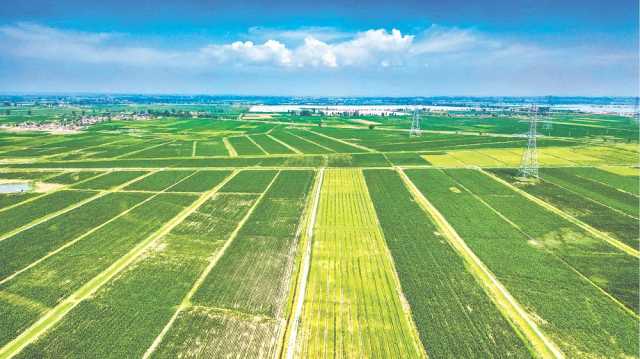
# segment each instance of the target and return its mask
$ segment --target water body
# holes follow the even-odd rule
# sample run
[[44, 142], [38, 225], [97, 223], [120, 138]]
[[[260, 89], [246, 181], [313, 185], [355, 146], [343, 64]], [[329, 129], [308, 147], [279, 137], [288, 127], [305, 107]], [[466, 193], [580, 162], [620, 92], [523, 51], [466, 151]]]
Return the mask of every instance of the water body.
[[19, 193], [31, 191], [33, 187], [32, 184], [28, 183], [29, 182], [25, 182], [23, 183], [0, 183], [0, 193], [4, 194], [7, 193]]

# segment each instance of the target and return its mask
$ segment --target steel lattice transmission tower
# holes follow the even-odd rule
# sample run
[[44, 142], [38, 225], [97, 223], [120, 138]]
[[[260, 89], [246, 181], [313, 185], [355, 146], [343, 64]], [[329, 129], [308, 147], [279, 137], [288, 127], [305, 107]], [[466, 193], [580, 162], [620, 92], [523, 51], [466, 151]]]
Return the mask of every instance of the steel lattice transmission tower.
[[529, 130], [527, 136], [528, 140], [527, 147], [523, 154], [519, 172], [519, 176], [523, 178], [538, 179], [539, 177], [539, 169], [537, 147], [536, 137], [537, 135], [537, 125], [539, 110], [538, 106], [532, 105], [529, 111]]
[[417, 136], [421, 136], [422, 132], [421, 127], [419, 110], [415, 108], [412, 117], [411, 129], [409, 135], [411, 137]]

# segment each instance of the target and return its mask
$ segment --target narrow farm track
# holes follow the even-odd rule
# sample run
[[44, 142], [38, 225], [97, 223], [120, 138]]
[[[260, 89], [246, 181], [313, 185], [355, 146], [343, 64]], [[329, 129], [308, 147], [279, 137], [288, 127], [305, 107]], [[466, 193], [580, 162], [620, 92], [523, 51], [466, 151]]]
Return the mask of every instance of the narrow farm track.
[[20, 352], [28, 345], [32, 343], [63, 319], [71, 310], [84, 300], [92, 296], [94, 293], [137, 259], [148, 247], [168, 233], [211, 197], [230, 180], [234, 177], [237, 172], [234, 172], [219, 184], [209, 191], [204, 193], [189, 206], [183, 210], [171, 220], [166, 223], [158, 230], [146, 239], [140, 243], [124, 256], [114, 263], [107, 269], [95, 277], [44, 315], [35, 323], [12, 341], [0, 349], [0, 359], [11, 358]]
[[146, 147], [141, 149], [122, 154], [114, 157], [108, 158], [109, 159], [119, 159], [123, 158], [145, 151], [155, 148], [165, 145], [167, 145], [175, 142], [177, 141], [167, 141], [169, 142], [164, 142]]
[[317, 142], [311, 140], [287, 131], [286, 133], [297, 138], [301, 140], [309, 143], [315, 146], [319, 147], [332, 153], [335, 153], [336, 151], [332, 149], [317, 143]]
[[292, 304], [283, 333], [283, 338], [280, 345], [278, 357], [282, 358], [293, 359], [295, 352], [295, 347], [300, 319], [304, 302], [310, 267], [313, 231], [316, 221], [321, 190], [324, 174], [324, 168], [321, 168], [318, 173], [313, 188], [313, 196], [311, 200], [311, 207], [306, 220], [302, 243], [304, 249], [298, 273], [298, 280], [296, 281], [292, 300]]
[[602, 185], [616, 190], [633, 196], [637, 198], [640, 198], [640, 196], [637, 194], [626, 191], [623, 189], [613, 186], [611, 186], [611, 184], [588, 177], [579, 175], [576, 175], [576, 177]]
[[228, 151], [229, 157], [237, 157], [238, 155], [238, 154], [233, 146], [232, 146], [227, 137], [223, 137], [222, 141], [227, 151]]
[[473, 252], [441, 213], [433, 206], [408, 177], [402, 169], [398, 168], [397, 171], [416, 200], [431, 217], [452, 246], [468, 264], [470, 271], [483, 286], [491, 298], [500, 310], [521, 332], [527, 339], [538, 356], [545, 358], [563, 358], [564, 356], [555, 344], [545, 336], [523, 308]]
[[[626, 312], [637, 319], [640, 319], [640, 316], [630, 308], [616, 298], [604, 288], [599, 285], [561, 257], [549, 250], [544, 250], [547, 254], [557, 259], [566, 265], [575, 274], [591, 285], [608, 298]], [[532, 237], [504, 214], [495, 208], [479, 196], [468, 189], [463, 184], [458, 184], [458, 186], [471, 194], [476, 200], [484, 205], [523, 235], [530, 240], [536, 240]]]
[[147, 203], [162, 193], [168, 193], [169, 189], [184, 181], [195, 174], [195, 172], [190, 175], [183, 178], [174, 184], [160, 191], [151, 192], [149, 191], [135, 191], [138, 192], [152, 193], [152, 195], [108, 220], [99, 225], [94, 227], [72, 240], [52, 251], [21, 269], [8, 276], [0, 281], [0, 285], [5, 284], [20, 274], [32, 268], [76, 243], [81, 240], [89, 236], [93, 233], [126, 215], [137, 208]]
[[328, 139], [348, 145], [354, 147], [364, 150], [368, 152], [379, 152], [375, 150], [364, 146], [359, 144], [357, 144], [340, 139], [324, 134], [305, 128], [304, 130], [315, 134], [324, 137]]
[[310, 271], [295, 344], [294, 357], [336, 357], [340, 358], [361, 357], [374, 353], [383, 357], [425, 357], [424, 350], [415, 331], [410, 314], [406, 311], [399, 294], [399, 285], [392, 264], [362, 173], [359, 169], [337, 169], [325, 171], [312, 247]]
[[93, 146], [90, 146], [65, 152], [49, 155], [41, 157], [41, 159], [47, 159], [45, 160], [55, 159], [58, 157], [63, 157], [72, 154], [82, 153], [84, 151], [91, 149], [104, 147], [118, 143], [126, 141], [127, 140], [117, 140]]
[[[111, 189], [99, 191], [96, 195], [93, 196], [75, 203], [58, 211], [52, 212], [29, 223], [4, 234], [0, 236], [0, 241], [5, 240], [19, 233], [64, 214], [111, 193], [117, 192], [125, 187], [154, 173], [158, 170], [154, 170], [126, 182]], [[77, 183], [73, 185], [79, 184]]]
[[252, 138], [250, 137], [252, 136], [246, 136], [247, 139], [254, 145], [258, 148], [266, 155], [270, 155], [271, 154], [267, 151]]
[[276, 180], [279, 174], [275, 175], [267, 187], [258, 197], [258, 198], [244, 216], [224, 244], [221, 249], [217, 251], [215, 256], [212, 257], [207, 266], [200, 275], [189, 291], [185, 296], [180, 304], [166, 325], [143, 355], [145, 359], [150, 358], [174, 324], [180, 313], [191, 306], [191, 299], [202, 284], [237, 236], [243, 226], [247, 221], [258, 205]]
[[[9, 206], [0, 209], [0, 213], [10, 209], [36, 200], [47, 195], [64, 190], [68, 190], [71, 186], [92, 180], [98, 177], [106, 174], [111, 171], [105, 171], [103, 168], [103, 172], [94, 176], [88, 178], [81, 181], [76, 182], [62, 186], [52, 191], [48, 191], [41, 194]], [[51, 177], [56, 175], [51, 175], [51, 176], [44, 178], [43, 181]], [[68, 172], [73, 172], [72, 170]]]
[[296, 148], [281, 140], [276, 138], [270, 134], [267, 134], [268, 137], [284, 146], [295, 153], [296, 154], [302, 154], [302, 152]]
[[576, 225], [598, 238], [608, 243], [614, 247], [628, 254], [637, 258], [640, 258], [640, 251], [637, 250], [629, 246], [601, 231], [591, 226], [563, 211], [537, 197], [534, 196], [491, 173], [478, 168], [479, 171], [516, 192], [535, 203]]
[[[589, 201], [597, 204], [607, 208], [613, 211], [622, 216], [628, 217], [636, 220], [640, 220], [639, 216], [634, 216], [628, 213], [622, 211], [607, 204], [592, 198], [584, 196], [581, 197]], [[556, 181], [547, 177], [542, 180], [548, 182], [566, 191], [574, 194], [580, 196], [581, 194], [572, 189], [562, 185]], [[603, 185], [607, 185], [606, 186], [621, 192], [625, 192], [610, 186], [606, 184]], [[593, 182], [597, 182], [590, 179], [584, 177], [576, 176]], [[639, 197], [632, 194], [629, 194], [637, 198]]]

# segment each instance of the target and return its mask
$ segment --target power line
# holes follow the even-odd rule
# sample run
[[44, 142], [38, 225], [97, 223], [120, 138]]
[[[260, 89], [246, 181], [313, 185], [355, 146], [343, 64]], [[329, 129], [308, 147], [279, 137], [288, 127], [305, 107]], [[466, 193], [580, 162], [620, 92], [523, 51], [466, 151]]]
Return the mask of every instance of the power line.
[[539, 179], [539, 168], [537, 148], [537, 123], [540, 110], [538, 106], [532, 105], [529, 111], [529, 130], [527, 134], [528, 141], [527, 146], [523, 154], [519, 172], [519, 177], [530, 179]]
[[412, 117], [411, 129], [409, 135], [411, 137], [417, 137], [421, 136], [422, 132], [421, 127], [419, 110], [418, 109], [414, 109]]

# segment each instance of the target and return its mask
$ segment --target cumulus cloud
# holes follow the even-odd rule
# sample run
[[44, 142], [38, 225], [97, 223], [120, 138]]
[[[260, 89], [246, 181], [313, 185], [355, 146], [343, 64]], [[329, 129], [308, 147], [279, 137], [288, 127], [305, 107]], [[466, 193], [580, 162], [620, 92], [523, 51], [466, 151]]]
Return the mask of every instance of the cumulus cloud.
[[310, 27], [291, 30], [252, 28], [244, 35], [247, 39], [224, 44], [208, 44], [190, 49], [164, 48], [160, 46], [141, 46], [125, 34], [83, 32], [63, 30], [31, 23], [20, 23], [12, 25], [0, 26], [0, 50], [5, 56], [71, 63], [110, 64], [139, 67], [171, 67], [181, 69], [201, 69], [208, 70], [227, 67], [268, 68], [297, 70], [306, 68], [334, 70], [344, 68], [370, 69], [375, 68], [404, 67], [424, 68], [439, 64], [464, 66], [483, 64], [488, 65], [497, 61], [521, 63], [526, 62], [553, 62], [568, 57], [582, 57], [583, 61], [629, 61], [629, 54], [610, 54], [606, 58], [592, 49], [549, 49], [539, 45], [500, 40], [474, 30], [434, 26], [415, 34], [404, 34], [398, 29], [375, 29], [352, 33], [345, 33], [332, 28]]
[[290, 65], [292, 61], [292, 55], [290, 50], [281, 42], [274, 40], [268, 40], [261, 44], [257, 45], [250, 41], [239, 41], [224, 45], [209, 45], [199, 50], [205, 59], [211, 59], [221, 63], [252, 64], [274, 64], [284, 66]]
[[310, 37], [325, 42], [329, 42], [340, 41], [351, 38], [353, 34], [348, 32], [342, 31], [332, 27], [314, 26], [308, 26], [292, 29], [271, 28], [255, 26], [250, 28], [247, 33], [240, 36], [257, 41], [265, 41], [271, 39], [275, 39], [295, 45], [299, 44], [305, 41], [305, 39]]

